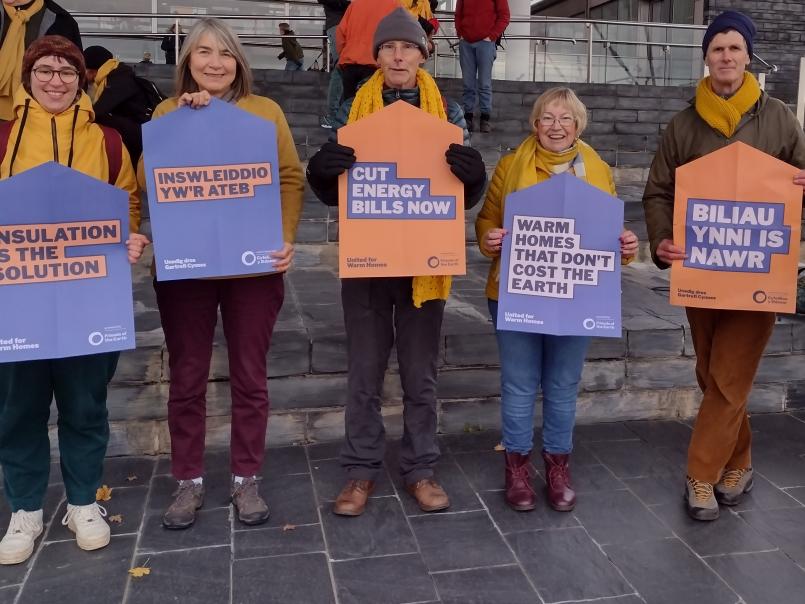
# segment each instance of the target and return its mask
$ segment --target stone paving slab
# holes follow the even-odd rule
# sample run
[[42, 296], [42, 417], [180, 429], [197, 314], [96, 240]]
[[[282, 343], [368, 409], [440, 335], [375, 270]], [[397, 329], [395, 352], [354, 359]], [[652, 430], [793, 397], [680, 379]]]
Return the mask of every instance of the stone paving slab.
[[[337, 458], [340, 442], [268, 449], [261, 490], [273, 511], [268, 523], [259, 527], [244, 527], [234, 517], [228, 501], [228, 451], [217, 449], [206, 454], [207, 499], [195, 526], [185, 531], [165, 531], [159, 520], [175, 485], [165, 455], [107, 458], [103, 482], [112, 487], [112, 499], [104, 504], [110, 516], [119, 515], [110, 546], [97, 552], [81, 552], [61, 522], [65, 504], [60, 474], [55, 464], [45, 505], [46, 530], [29, 563], [0, 567], [0, 602], [16, 603], [69, 601], [142, 603], [413, 604], [545, 604], [552, 603], [651, 604], [712, 603], [735, 604], [800, 604], [805, 593], [805, 475], [795, 466], [805, 458], [805, 412], [753, 416], [756, 486], [738, 507], [721, 509], [722, 517], [712, 524], [689, 520], [682, 507], [685, 452], [691, 432], [688, 421], [630, 421], [577, 426], [572, 471], [580, 502], [572, 513], [556, 513], [544, 504], [542, 462], [535, 462], [535, 484], [540, 500], [535, 512], [515, 513], [502, 501], [503, 458], [494, 448], [501, 435], [493, 431], [440, 436], [442, 455], [435, 472], [451, 497], [452, 507], [443, 513], [423, 514], [404, 490], [397, 471], [398, 440], [389, 440], [383, 476], [362, 517], [345, 518], [332, 515], [332, 500], [344, 480]], [[142, 578], [129, 577], [127, 570], [136, 566], [148, 566], [152, 573]], [[4, 499], [0, 507], [0, 524], [6, 526], [10, 512]]]

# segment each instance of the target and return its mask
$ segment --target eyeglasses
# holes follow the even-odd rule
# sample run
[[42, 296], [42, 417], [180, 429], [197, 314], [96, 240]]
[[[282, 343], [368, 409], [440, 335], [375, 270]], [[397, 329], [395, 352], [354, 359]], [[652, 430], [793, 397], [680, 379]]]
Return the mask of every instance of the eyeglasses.
[[419, 46], [416, 44], [408, 42], [399, 43], [389, 42], [379, 45], [379, 52], [388, 55], [392, 55], [399, 48], [403, 55], [411, 54], [414, 52], [421, 52]]
[[78, 77], [78, 73], [76, 70], [67, 68], [68, 69], [55, 70], [48, 67], [39, 67], [32, 70], [37, 80], [43, 83], [50, 82], [57, 73], [61, 81], [66, 84], [70, 84], [76, 81]]
[[562, 128], [569, 127], [575, 124], [575, 118], [569, 116], [555, 117], [551, 115], [547, 114], [540, 117], [539, 120], [540, 125], [547, 127], [552, 127], [557, 121]]

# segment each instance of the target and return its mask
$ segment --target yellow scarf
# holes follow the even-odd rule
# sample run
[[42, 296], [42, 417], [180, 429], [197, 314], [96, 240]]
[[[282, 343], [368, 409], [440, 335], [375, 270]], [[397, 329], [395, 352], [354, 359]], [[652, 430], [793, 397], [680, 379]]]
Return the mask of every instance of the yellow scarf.
[[756, 104], [761, 95], [760, 87], [754, 76], [749, 72], [745, 72], [743, 83], [736, 93], [728, 99], [722, 98], [713, 91], [710, 84], [710, 77], [703, 78], [698, 84], [695, 97], [695, 108], [700, 117], [714, 129], [720, 132], [727, 138], [732, 137], [743, 115]]
[[[358, 91], [353, 102], [347, 123], [351, 123], [382, 109], [384, 105], [382, 96], [384, 80], [382, 71], [378, 70]], [[452, 280], [451, 276], [414, 276], [413, 281], [413, 287], [412, 296], [415, 307], [420, 308], [424, 302], [436, 299], [446, 300], [449, 296]], [[435, 81], [427, 72], [420, 68], [417, 72], [416, 80], [420, 95], [420, 108], [428, 113], [436, 116], [444, 120], [448, 120], [441, 94]]]
[[[557, 153], [549, 151], [539, 144], [537, 136], [533, 135], [525, 139], [518, 147], [511, 167], [504, 180], [501, 197], [504, 201], [509, 194], [547, 180], [555, 173], [555, 168], [571, 163], [587, 144], [579, 140], [570, 148], [562, 152]], [[585, 178], [585, 174], [575, 174], [581, 178]]]
[[101, 96], [105, 88], [108, 75], [120, 65], [119, 61], [115, 59], [110, 59], [105, 62], [97, 71], [95, 79], [95, 85], [92, 101], [95, 104]]
[[44, 0], [35, 0], [27, 9], [19, 9], [2, 3], [10, 22], [9, 28], [0, 50], [0, 120], [13, 120], [13, 96], [21, 81], [22, 60], [25, 50], [25, 42], [26, 26], [29, 20], [44, 7]]
[[400, 4], [416, 18], [422, 18], [426, 20], [429, 20], [433, 18], [429, 0], [400, 0]]

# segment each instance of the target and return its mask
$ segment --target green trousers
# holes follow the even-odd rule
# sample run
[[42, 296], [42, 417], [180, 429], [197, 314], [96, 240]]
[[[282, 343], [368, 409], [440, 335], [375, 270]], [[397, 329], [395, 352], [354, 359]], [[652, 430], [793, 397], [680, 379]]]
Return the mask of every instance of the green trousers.
[[55, 397], [58, 412], [58, 435], [61, 469], [68, 502], [74, 505], [87, 505], [93, 503], [102, 477], [103, 463], [109, 438], [108, 414], [106, 406], [107, 388], [116, 368], [119, 354], [115, 352], [59, 359], [4, 363], [0, 364], [0, 463], [3, 469], [5, 494], [14, 512], [41, 510], [49, 479], [50, 447], [48, 428], [51, 403]]

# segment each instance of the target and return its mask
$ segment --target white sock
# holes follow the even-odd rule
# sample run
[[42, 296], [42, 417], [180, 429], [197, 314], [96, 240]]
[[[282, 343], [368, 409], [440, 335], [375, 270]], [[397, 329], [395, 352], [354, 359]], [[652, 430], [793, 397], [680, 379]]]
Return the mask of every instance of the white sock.
[[197, 485], [201, 485], [203, 482], [203, 477], [198, 477], [193, 479], [192, 478], [192, 482]]
[[247, 477], [237, 476], [233, 475], [233, 477], [235, 484], [242, 484], [246, 478], [256, 478], [253, 476]]

